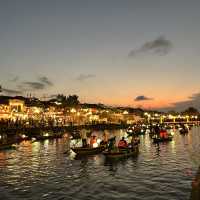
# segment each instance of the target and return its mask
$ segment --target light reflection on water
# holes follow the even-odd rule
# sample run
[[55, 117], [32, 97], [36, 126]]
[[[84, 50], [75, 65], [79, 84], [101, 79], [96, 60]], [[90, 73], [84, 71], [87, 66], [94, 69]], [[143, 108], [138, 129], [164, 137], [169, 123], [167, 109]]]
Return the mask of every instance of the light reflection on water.
[[[158, 149], [151, 141], [148, 135], [141, 136], [140, 153], [137, 157], [115, 161], [105, 160], [103, 155], [95, 155], [73, 160], [66, 154], [64, 154], [69, 145], [68, 139], [51, 140], [47, 140], [43, 142], [37, 142], [31, 143], [27, 141], [20, 144], [17, 150], [0, 152], [0, 190], [2, 199], [67, 199], [98, 199], [135, 199], [141, 200], [148, 199], [153, 200], [161, 199], [166, 200], [189, 199], [191, 186], [191, 181], [200, 163], [199, 156], [200, 150], [199, 146], [200, 142], [200, 128], [195, 127], [190, 134], [183, 136], [176, 132], [174, 136], [174, 141], [167, 144], [161, 144]], [[123, 131], [120, 130], [109, 133], [113, 136], [117, 136], [118, 141], [123, 134]], [[102, 130], [97, 134], [103, 135]]]

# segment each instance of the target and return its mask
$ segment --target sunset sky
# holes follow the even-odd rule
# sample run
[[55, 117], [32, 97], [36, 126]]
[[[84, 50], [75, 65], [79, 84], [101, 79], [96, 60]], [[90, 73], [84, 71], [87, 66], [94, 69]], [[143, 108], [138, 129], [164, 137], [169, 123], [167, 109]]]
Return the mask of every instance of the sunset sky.
[[3, 94], [14, 95], [24, 95], [31, 94], [38, 97], [55, 95], [59, 93], [79, 95], [81, 102], [98, 103], [139, 107], [154, 109], [170, 107], [178, 110], [189, 106], [200, 107], [200, 0], [194, 0], [39, 0], [1, 0], [0, 14], [0, 83], [3, 89]]

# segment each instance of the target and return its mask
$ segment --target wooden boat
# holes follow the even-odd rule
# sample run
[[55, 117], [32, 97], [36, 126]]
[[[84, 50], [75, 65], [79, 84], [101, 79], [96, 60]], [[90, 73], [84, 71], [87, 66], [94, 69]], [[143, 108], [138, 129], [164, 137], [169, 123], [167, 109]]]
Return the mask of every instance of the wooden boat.
[[134, 136], [144, 135], [146, 131], [146, 130], [147, 129], [143, 128], [138, 129], [128, 128], [126, 131], [128, 135], [129, 136], [131, 136], [136, 135]]
[[70, 148], [78, 155], [87, 155], [96, 154], [100, 153], [105, 150], [105, 146], [100, 146], [98, 147], [93, 148], [89, 147], [78, 147]]
[[129, 127], [126, 131], [128, 135], [132, 135], [135, 134], [134, 131], [134, 127]]
[[155, 138], [154, 136], [153, 140], [153, 144], [154, 143], [167, 142], [172, 141], [173, 137], [171, 136], [166, 137], [168, 138], [159, 138], [161, 137]]
[[179, 130], [180, 134], [188, 134], [188, 132], [189, 132], [187, 128], [183, 128]]
[[131, 148], [119, 149], [116, 150], [118, 151], [105, 151], [103, 152], [104, 156], [108, 159], [115, 159], [124, 158], [137, 155], [139, 151], [138, 145], [137, 147], [136, 145], [135, 149]]

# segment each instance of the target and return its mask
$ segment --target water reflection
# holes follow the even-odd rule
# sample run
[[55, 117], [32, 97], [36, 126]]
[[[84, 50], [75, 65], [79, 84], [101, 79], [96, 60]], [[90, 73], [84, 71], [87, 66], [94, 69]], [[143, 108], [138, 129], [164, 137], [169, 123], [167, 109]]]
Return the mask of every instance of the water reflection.
[[[69, 149], [69, 145], [70, 141], [68, 136], [62, 139], [54, 140], [46, 140], [42, 142], [33, 142], [25, 141], [18, 146], [17, 150], [5, 151], [0, 152], [0, 176], [1, 180], [0, 184], [1, 194], [1, 198], [6, 199], [74, 199], [78, 200], [81, 199], [128, 199], [132, 198], [141, 200], [148, 199], [188, 199], [190, 194], [191, 181], [195, 172], [200, 162], [199, 158], [200, 128], [193, 128], [191, 132], [187, 135], [183, 136], [176, 132], [174, 136], [174, 141], [157, 146], [153, 144], [148, 134], [140, 137], [140, 154], [136, 157], [131, 157], [127, 159], [111, 160], [107, 160], [102, 154], [82, 157], [70, 158]], [[109, 132], [111, 136], [116, 136], [117, 142], [126, 132], [122, 130]], [[94, 133], [102, 136], [103, 132]]]

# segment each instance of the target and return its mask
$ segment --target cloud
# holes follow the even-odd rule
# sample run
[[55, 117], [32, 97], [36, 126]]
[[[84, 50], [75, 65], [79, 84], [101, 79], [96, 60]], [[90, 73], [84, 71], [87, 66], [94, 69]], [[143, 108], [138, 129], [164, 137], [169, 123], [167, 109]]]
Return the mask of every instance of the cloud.
[[158, 55], [163, 56], [169, 53], [173, 46], [171, 41], [166, 39], [164, 36], [161, 36], [152, 41], [148, 41], [141, 46], [140, 48], [136, 49], [130, 51], [129, 56], [130, 57], [134, 57], [138, 55], [149, 53]]
[[93, 74], [81, 74], [75, 79], [79, 81], [84, 81], [88, 79], [94, 78], [97, 76]]
[[172, 107], [170, 107], [176, 110], [181, 111], [182, 111], [188, 108], [189, 107], [194, 107], [198, 109], [200, 109], [200, 93], [196, 93], [191, 96], [187, 98], [189, 99], [187, 100], [178, 102], [172, 103]]
[[42, 90], [47, 88], [51, 86], [53, 86], [53, 84], [47, 77], [43, 76], [44, 77], [40, 77], [36, 80], [38, 81], [25, 81], [18, 85], [18, 87], [26, 91], [29, 90]]
[[179, 111], [177, 112], [183, 111], [188, 108], [191, 107], [193, 107], [199, 110], [200, 110], [200, 91], [199, 93], [191, 94], [193, 95], [189, 96], [187, 100], [175, 102], [173, 104], [172, 102], [170, 106], [159, 109], [162, 111], [168, 111], [172, 110]]
[[24, 92], [17, 90], [9, 89], [3, 88], [1, 88], [1, 91], [6, 94], [9, 95], [20, 95]]
[[40, 82], [45, 84], [49, 86], [52, 86], [54, 84], [45, 76], [41, 76], [43, 77], [39, 77], [38, 79]]
[[150, 98], [146, 96], [142, 95], [138, 96], [133, 100], [136, 101], [142, 101], [153, 100], [153, 98]]
[[45, 89], [46, 85], [44, 83], [36, 82], [27, 82], [29, 81], [25, 82], [22, 83], [22, 87], [31, 89], [32, 90], [40, 90]]

